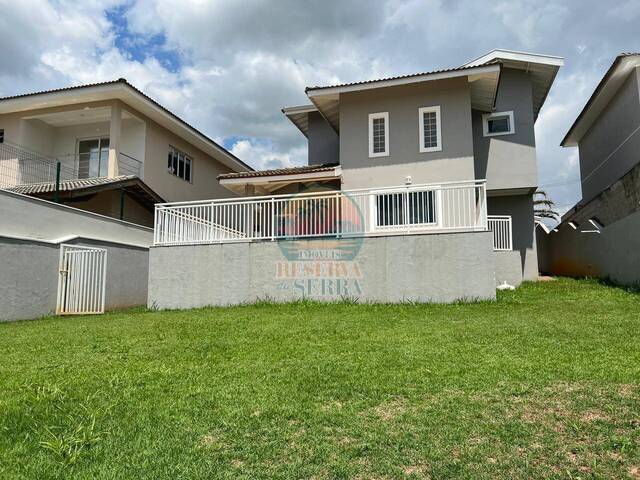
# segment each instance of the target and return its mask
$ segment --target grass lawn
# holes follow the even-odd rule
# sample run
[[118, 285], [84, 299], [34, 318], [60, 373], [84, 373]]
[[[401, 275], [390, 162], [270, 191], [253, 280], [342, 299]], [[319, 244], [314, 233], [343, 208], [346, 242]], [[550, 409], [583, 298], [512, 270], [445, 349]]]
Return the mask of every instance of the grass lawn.
[[364, 478], [534, 478], [640, 478], [640, 295], [589, 281], [562, 280], [526, 285], [513, 292], [500, 292], [498, 302], [449, 305], [381, 305], [318, 304], [262, 305], [166, 312], [133, 310], [92, 317], [53, 318], [0, 325], [0, 478]]

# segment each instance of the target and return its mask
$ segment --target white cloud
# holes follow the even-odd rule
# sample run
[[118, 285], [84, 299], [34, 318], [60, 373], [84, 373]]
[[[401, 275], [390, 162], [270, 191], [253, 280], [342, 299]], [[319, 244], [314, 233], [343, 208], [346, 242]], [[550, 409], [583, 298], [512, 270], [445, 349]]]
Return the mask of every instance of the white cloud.
[[306, 148], [302, 147], [291, 148], [288, 152], [284, 153], [274, 150], [273, 146], [267, 142], [262, 142], [258, 143], [250, 140], [243, 139], [236, 142], [231, 149], [232, 153], [240, 158], [244, 159], [260, 169], [284, 168], [303, 165], [306, 164], [307, 156]]
[[[458, 65], [493, 48], [528, 50], [567, 56], [567, 66], [561, 70], [536, 126], [540, 179], [556, 184], [548, 190], [559, 204], [570, 203], [579, 197], [575, 151], [559, 148], [559, 142], [617, 51], [637, 50], [637, 22], [625, 21], [637, 16], [637, 2], [628, 1], [613, 8], [595, 0], [567, 2], [501, 1], [492, 8], [472, 0], [382, 0], [378, 2], [367, 0], [313, 2], [248, 0], [242, 2], [190, 0], [109, 0], [70, 1], [27, 0], [3, 3], [0, 19], [0, 44], [4, 50], [0, 70], [0, 95], [4, 95], [123, 77], [217, 140], [240, 138], [231, 150], [256, 167], [292, 166], [306, 162], [306, 138], [279, 112], [282, 106], [308, 103], [303, 87], [408, 73]], [[124, 39], [124, 46], [139, 46], [152, 41], [165, 43], [141, 56], [119, 49], [118, 34], [125, 27], [133, 37]], [[119, 5], [129, 25], [113, 25], [105, 11]], [[169, 51], [180, 63], [170, 70], [158, 55]]]

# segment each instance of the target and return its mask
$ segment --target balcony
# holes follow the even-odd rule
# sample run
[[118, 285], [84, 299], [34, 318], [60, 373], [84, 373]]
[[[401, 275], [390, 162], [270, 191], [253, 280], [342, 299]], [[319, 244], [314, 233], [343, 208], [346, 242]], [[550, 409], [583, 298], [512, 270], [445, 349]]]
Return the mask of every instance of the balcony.
[[[51, 158], [9, 143], [1, 143], [0, 148], [0, 188], [5, 188], [40, 183], [58, 183], [70, 180], [90, 178], [108, 177], [106, 166], [108, 160], [103, 152], [96, 150], [78, 154], [67, 154], [61, 155], [57, 158]], [[142, 174], [142, 162], [121, 152], [117, 156], [117, 175], [133, 176], [141, 178]]]
[[182, 245], [283, 240], [311, 238], [344, 238], [349, 237], [487, 231], [486, 185], [483, 181], [475, 181], [403, 186], [375, 189], [344, 191], [328, 191], [324, 193], [285, 195], [157, 204], [155, 211], [154, 245]]

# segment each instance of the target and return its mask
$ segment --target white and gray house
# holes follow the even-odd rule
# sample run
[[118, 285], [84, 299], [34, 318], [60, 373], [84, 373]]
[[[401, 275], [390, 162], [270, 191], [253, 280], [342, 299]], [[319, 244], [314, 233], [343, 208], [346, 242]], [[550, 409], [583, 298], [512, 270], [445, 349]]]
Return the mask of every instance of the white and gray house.
[[555, 56], [495, 50], [464, 65], [436, 71], [375, 80], [306, 88], [309, 104], [284, 108], [283, 112], [308, 140], [308, 166], [261, 171], [228, 172], [218, 176], [219, 184], [238, 196], [234, 198], [156, 204], [154, 242], [150, 250], [149, 305], [162, 308], [181, 308], [249, 302], [262, 298], [284, 301], [299, 298], [335, 300], [345, 297], [378, 302], [417, 301], [447, 302], [462, 299], [493, 299], [497, 285], [537, 279], [538, 270], [532, 197], [538, 185], [534, 126], [563, 59]]

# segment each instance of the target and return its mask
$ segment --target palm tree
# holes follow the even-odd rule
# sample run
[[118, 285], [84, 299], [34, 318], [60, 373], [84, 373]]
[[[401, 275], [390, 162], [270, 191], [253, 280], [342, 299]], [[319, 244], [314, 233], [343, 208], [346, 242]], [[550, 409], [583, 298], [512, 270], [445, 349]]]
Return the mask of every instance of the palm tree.
[[534, 194], [533, 204], [534, 206], [534, 215], [540, 218], [546, 218], [551, 219], [556, 221], [560, 221], [560, 215], [554, 210], [555, 204], [548, 196], [546, 192], [542, 190], [537, 190]]

